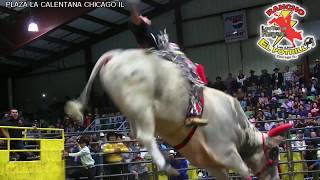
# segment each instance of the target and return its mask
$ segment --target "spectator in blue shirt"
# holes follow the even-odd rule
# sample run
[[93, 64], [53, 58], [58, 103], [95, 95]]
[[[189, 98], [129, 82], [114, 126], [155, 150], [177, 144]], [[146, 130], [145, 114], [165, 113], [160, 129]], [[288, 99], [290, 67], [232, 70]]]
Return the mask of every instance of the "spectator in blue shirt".
[[185, 180], [189, 179], [187, 172], [188, 172], [187, 167], [188, 169], [188, 163], [186, 159], [182, 159], [181, 156], [177, 154], [174, 150], [170, 150], [169, 153], [169, 159], [171, 166], [178, 170], [179, 174], [179, 176], [171, 176], [170, 175], [169, 180]]

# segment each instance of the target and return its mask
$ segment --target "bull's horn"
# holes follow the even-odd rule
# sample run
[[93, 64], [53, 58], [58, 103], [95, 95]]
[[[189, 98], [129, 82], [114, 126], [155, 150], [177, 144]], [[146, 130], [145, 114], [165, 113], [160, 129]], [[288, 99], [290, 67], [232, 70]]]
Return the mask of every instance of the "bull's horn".
[[275, 128], [270, 130], [268, 133], [269, 137], [274, 137], [292, 128], [293, 125], [291, 124], [285, 124], [281, 125]]

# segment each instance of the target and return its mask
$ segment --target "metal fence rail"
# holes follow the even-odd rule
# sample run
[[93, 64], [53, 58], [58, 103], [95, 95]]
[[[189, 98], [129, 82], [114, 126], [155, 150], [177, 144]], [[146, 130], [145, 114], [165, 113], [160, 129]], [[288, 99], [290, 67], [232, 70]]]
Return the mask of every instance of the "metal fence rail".
[[[289, 133], [293, 133], [299, 130], [314, 129], [320, 129], [320, 126], [312, 126], [314, 127], [296, 128], [291, 128], [284, 141], [287, 148], [280, 152], [286, 155], [287, 158], [285, 162], [279, 162], [279, 165], [286, 165], [289, 172], [283, 172], [279, 173], [282, 177], [285, 176], [290, 180], [301, 180], [296, 178], [296, 175], [301, 174], [307, 175], [309, 173], [319, 173], [320, 175], [320, 170], [309, 171], [304, 168], [298, 171], [294, 169], [296, 164], [299, 164], [303, 166], [308, 162], [314, 162], [320, 160], [305, 160], [302, 155], [307, 149], [302, 150], [297, 149], [293, 149], [292, 143], [296, 141], [301, 141], [301, 139], [292, 139]], [[144, 160], [146, 161], [137, 162], [119, 163], [113, 164], [101, 163], [96, 165], [97, 168], [102, 168], [109, 167], [115, 165], [122, 165], [125, 167], [134, 164], [146, 163], [150, 165], [150, 168], [148, 172], [149, 179], [157, 180], [161, 180], [164, 178], [163, 173], [158, 171], [154, 163], [150, 160]], [[130, 132], [130, 129], [101, 129], [93, 131], [92, 130], [79, 133], [80, 132], [69, 132], [65, 133], [66, 137], [78, 136], [80, 134], [87, 134], [92, 135], [96, 134], [99, 141], [101, 140], [99, 134], [100, 132], [106, 133], [113, 132], [122, 133], [126, 134]], [[123, 180], [127, 180], [129, 176], [131, 176], [134, 174], [127, 171], [127, 172], [119, 174], [101, 174], [96, 176], [97, 179], [103, 179], [109, 177], [123, 177]], [[311, 119], [309, 118], [292, 118], [288, 119], [276, 120], [260, 121], [256, 123], [267, 123], [274, 122], [281, 123], [281, 122], [285, 123], [294, 122], [300, 120]], [[124, 141], [107, 141], [102, 143], [117, 143], [121, 142], [126, 143], [133, 143], [137, 140], [126, 140]], [[179, 170], [197, 171], [203, 170], [192, 166], [191, 167]], [[300, 160], [295, 160], [293, 157], [293, 153], [297, 153], [300, 154], [301, 158]], [[236, 173], [230, 173], [230, 179], [235, 179], [240, 178]], [[189, 179], [214, 179], [214, 177], [208, 177], [204, 178], [198, 177], [189, 177]], [[100, 152], [92, 153], [93, 156], [103, 157], [104, 153]], [[68, 171], [75, 168], [79, 168], [82, 166], [67, 166], [66, 168]], [[320, 137], [312, 138], [305, 138], [304, 136], [303, 140], [315, 140], [320, 139]], [[128, 153], [143, 153], [148, 151], [133, 151], [131, 152], [125, 152]], [[320, 151], [320, 147], [313, 149], [309, 149], [307, 150], [314, 151]], [[173, 148], [168, 148], [163, 151], [163, 153], [167, 153]], [[93, 145], [97, 144], [101, 145], [101, 142], [92, 142], [91, 144]], [[66, 143], [65, 146], [72, 146], [74, 143]], [[102, 128], [105, 124], [101, 124]], [[305, 178], [310, 180], [313, 178]]]

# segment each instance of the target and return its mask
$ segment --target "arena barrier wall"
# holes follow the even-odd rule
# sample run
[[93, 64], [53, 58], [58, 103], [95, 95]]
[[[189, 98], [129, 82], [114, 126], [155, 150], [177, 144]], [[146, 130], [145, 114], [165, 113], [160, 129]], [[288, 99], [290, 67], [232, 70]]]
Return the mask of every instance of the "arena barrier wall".
[[[0, 179], [3, 180], [65, 180], [65, 163], [62, 157], [62, 152], [64, 149], [64, 129], [40, 128], [14, 127], [0, 126], [1, 129], [18, 129], [23, 131], [24, 137], [22, 138], [0, 138], [0, 141], [6, 141], [7, 147], [6, 149], [0, 150]], [[10, 160], [10, 154], [15, 152], [39, 152], [40, 156], [40, 160], [22, 161], [14, 161]], [[21, 141], [36, 142], [39, 144], [36, 148], [19, 150], [10, 148], [10, 141]], [[32, 130], [34, 137], [28, 137], [28, 136]], [[48, 134], [52, 134], [49, 137]]]

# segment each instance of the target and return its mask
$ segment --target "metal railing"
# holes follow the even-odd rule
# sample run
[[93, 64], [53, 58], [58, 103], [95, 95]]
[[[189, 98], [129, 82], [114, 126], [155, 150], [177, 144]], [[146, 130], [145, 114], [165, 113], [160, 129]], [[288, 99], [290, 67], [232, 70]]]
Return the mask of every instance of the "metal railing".
[[[293, 139], [290, 137], [290, 133], [298, 130], [315, 129], [320, 128], [320, 126], [313, 126], [315, 127], [297, 128], [292, 128], [287, 134], [286, 138], [284, 142], [286, 145], [286, 149], [280, 153], [285, 153], [287, 158], [285, 162], [279, 162], [279, 165], [288, 165], [288, 172], [284, 172], [278, 173], [282, 176], [287, 175], [290, 180], [295, 180], [295, 176], [298, 174], [320, 173], [320, 170], [310, 171], [306, 171], [304, 167], [301, 171], [294, 171], [295, 164], [301, 164], [305, 167], [305, 163], [318, 161], [316, 160], [306, 160], [302, 157], [302, 153], [308, 150], [313, 150], [320, 151], [320, 148], [312, 149], [305, 149], [303, 150], [293, 149], [292, 142], [297, 141], [301, 141], [301, 139]], [[106, 163], [97, 164], [96, 167], [100, 168], [109, 167], [115, 165], [119, 165], [128, 166], [134, 164], [144, 163], [148, 163], [152, 166], [148, 174], [153, 180], [157, 180], [162, 173], [158, 171], [155, 164], [151, 161], [134, 162], [110, 164]], [[109, 130], [87, 131], [83, 133], [88, 134], [98, 134], [101, 132], [105, 133], [112, 132], [129, 133], [130, 129], [121, 130], [113, 129], [109, 129]], [[295, 122], [296, 120], [311, 119], [309, 118], [303, 118], [299, 119], [295, 118], [288, 119], [275, 120], [259, 121], [255, 123], [264, 123], [277, 122], [277, 123], [284, 122], [284, 123]], [[126, 172], [127, 173], [115, 174], [109, 174], [97, 175], [96, 178], [102, 178], [119, 176], [124, 177], [132, 176], [134, 173]], [[136, 142], [136, 140], [132, 140], [128, 141], [107, 141], [102, 143], [118, 143], [116, 142], [131, 143]], [[301, 159], [299, 160], [293, 160], [293, 153], [300, 153]], [[198, 168], [186, 168], [184, 169], [178, 169], [180, 170], [197, 171], [202, 170]], [[241, 178], [237, 174], [233, 173], [229, 175], [231, 179], [236, 178]], [[66, 137], [75, 136], [80, 133], [65, 133]], [[93, 153], [91, 155], [102, 156], [106, 154], [99, 152], [97, 153]], [[320, 139], [320, 137], [315, 138], [305, 138], [302, 140], [315, 140]], [[82, 166], [70, 166], [66, 168], [68, 169], [80, 168]], [[147, 151], [132, 151], [127, 153], [142, 153]], [[202, 178], [197, 177], [196, 179], [214, 179], [214, 177], [210, 177]], [[101, 145], [102, 142], [92, 142], [91, 145], [97, 144]], [[163, 151], [167, 152], [172, 148], [168, 148]], [[72, 145], [72, 143], [67, 143], [68, 146]], [[122, 179], [127, 179], [126, 177]]]

